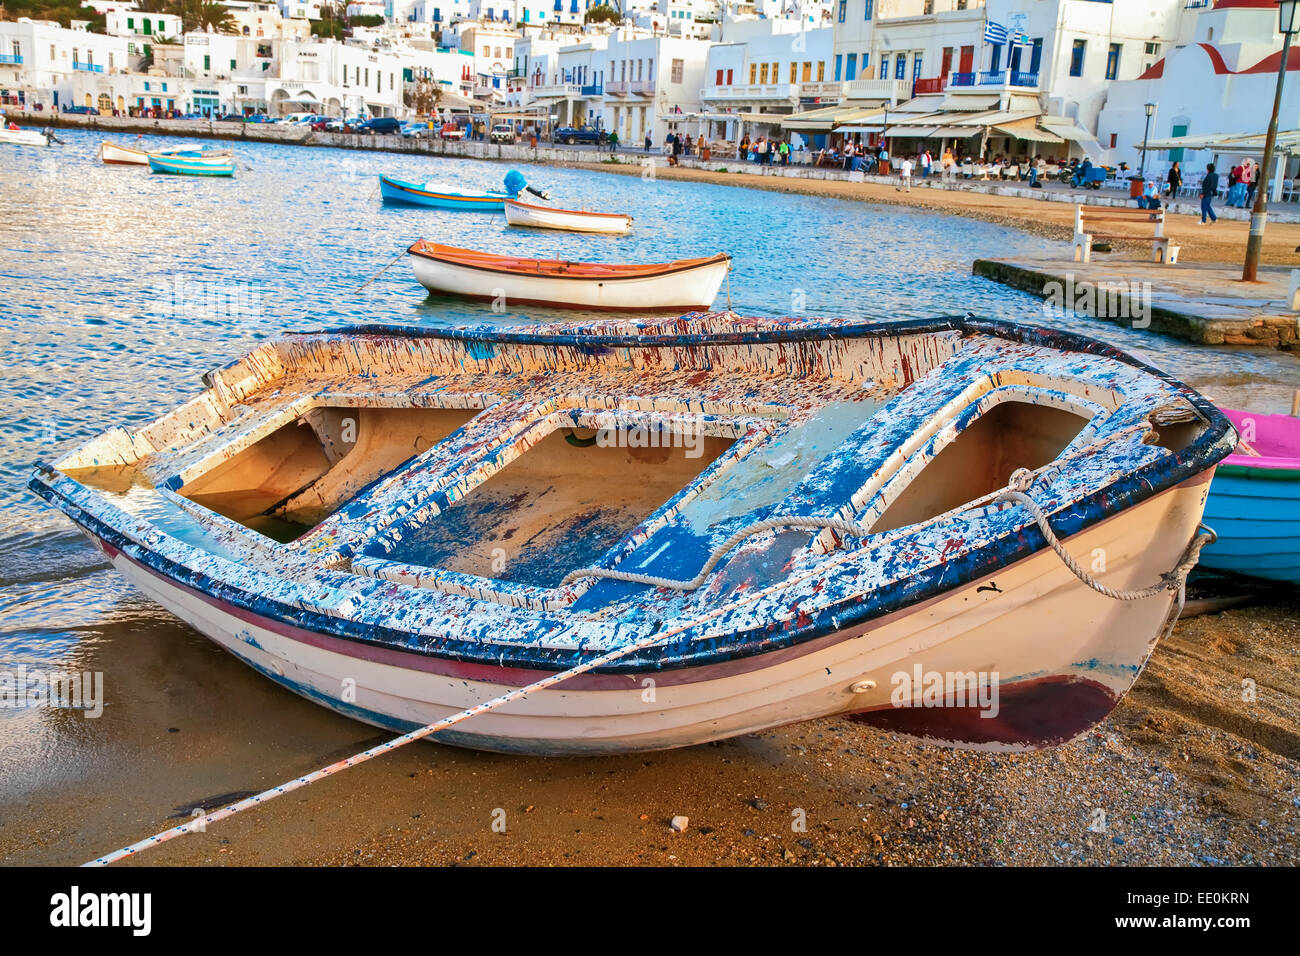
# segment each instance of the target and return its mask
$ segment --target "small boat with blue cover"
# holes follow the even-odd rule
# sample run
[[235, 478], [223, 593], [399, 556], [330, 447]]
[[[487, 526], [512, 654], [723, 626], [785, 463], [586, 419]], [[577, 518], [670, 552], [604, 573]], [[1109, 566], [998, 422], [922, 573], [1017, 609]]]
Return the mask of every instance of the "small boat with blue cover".
[[505, 200], [515, 198], [526, 190], [541, 198], [548, 198], [545, 193], [531, 187], [517, 170], [511, 170], [505, 175], [504, 190], [476, 190], [436, 183], [418, 184], [383, 175], [379, 176], [381, 197], [384, 202], [440, 208], [489, 212], [498, 212], [504, 209]]
[[1219, 540], [1204, 549], [1201, 563], [1209, 568], [1300, 585], [1300, 418], [1284, 414], [1262, 414], [1223, 408], [1224, 414], [1232, 421], [1242, 439], [1236, 450], [1218, 465], [1206, 507], [1206, 521], [1215, 531]]
[[223, 177], [233, 176], [235, 169], [235, 161], [230, 150], [205, 151], [201, 150], [186, 150], [176, 152], [150, 153], [146, 156], [151, 172], [176, 175]]
[[480, 749], [533, 754], [610, 753], [686, 746], [833, 714], [927, 740], [977, 749], [1027, 750], [1066, 742], [1100, 722], [1132, 685], [1181, 606], [1183, 580], [1208, 536], [1199, 526], [1214, 466], [1238, 441], [1229, 421], [1195, 391], [1105, 345], [1063, 333], [962, 318], [860, 324], [744, 319], [731, 313], [694, 313], [670, 320], [458, 329], [368, 326], [284, 336], [205, 376], [205, 391], [147, 425], [114, 428], [36, 471], [30, 486], [80, 527], [127, 580], [270, 680], [345, 715], [404, 733], [496, 699], [431, 739]]

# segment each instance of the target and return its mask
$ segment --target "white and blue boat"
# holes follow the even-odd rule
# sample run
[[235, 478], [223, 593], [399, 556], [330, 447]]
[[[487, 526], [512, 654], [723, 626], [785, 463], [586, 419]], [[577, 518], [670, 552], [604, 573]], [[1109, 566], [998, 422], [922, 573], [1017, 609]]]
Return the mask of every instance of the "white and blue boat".
[[1286, 414], [1263, 414], [1223, 408], [1223, 413], [1234, 423], [1242, 439], [1235, 452], [1220, 463], [1212, 483], [1206, 509], [1206, 520], [1219, 539], [1203, 551], [1200, 563], [1206, 567], [1273, 581], [1300, 584], [1300, 419]]
[[347, 716], [405, 733], [522, 687], [536, 688], [434, 735], [439, 742], [526, 754], [612, 753], [688, 746], [835, 714], [936, 743], [987, 750], [1028, 750], [1060, 744], [1096, 726], [1131, 687], [1181, 607], [1183, 581], [1207, 535], [1200, 523], [1214, 467], [1238, 441], [1229, 420], [1198, 393], [1112, 348], [1075, 335], [966, 318], [897, 322], [772, 321], [699, 311], [668, 320], [471, 329], [370, 326], [286, 335], [205, 376], [206, 391], [148, 424], [114, 428], [37, 470], [30, 487], [78, 525], [129, 582], [273, 682]]
[[229, 150], [209, 151], [188, 150], [183, 152], [149, 153], [147, 158], [151, 172], [178, 175], [228, 177], [233, 176], [235, 169], [235, 159]]
[[498, 212], [504, 210], [504, 201], [514, 196], [510, 193], [499, 190], [476, 191], [436, 183], [416, 184], [386, 176], [379, 175], [382, 201], [393, 203], [450, 209]]

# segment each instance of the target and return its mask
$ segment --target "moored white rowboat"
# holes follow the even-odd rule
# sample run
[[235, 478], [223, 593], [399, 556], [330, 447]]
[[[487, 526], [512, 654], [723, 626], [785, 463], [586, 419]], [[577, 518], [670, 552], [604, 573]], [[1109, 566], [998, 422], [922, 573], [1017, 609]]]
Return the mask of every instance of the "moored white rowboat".
[[34, 146], [49, 146], [49, 137], [42, 131], [27, 129], [12, 130], [7, 128], [0, 127], [0, 143], [8, 143], [13, 145]]
[[505, 200], [505, 212], [507, 221], [510, 225], [602, 234], [626, 234], [631, 228], [632, 217], [628, 215], [559, 209], [521, 202], [517, 200]]
[[68, 514], [136, 587], [273, 681], [341, 713], [390, 729], [407, 731], [630, 644], [636, 653], [466, 720], [437, 741], [521, 753], [610, 753], [691, 745], [815, 717], [847, 714], [893, 731], [969, 748], [1021, 750], [1058, 744], [1094, 727], [1130, 688], [1176, 609], [1176, 588], [1121, 602], [1087, 588], [1047, 545], [1029, 509], [1002, 496], [1017, 465], [1032, 470], [1027, 492], [1070, 552], [1088, 565], [1100, 549], [1107, 557], [1101, 581], [1118, 590], [1150, 585], [1190, 555], [1213, 466], [1237, 441], [1227, 421], [1201, 396], [1108, 347], [1075, 336], [959, 319], [860, 325], [755, 321], [716, 313], [664, 321], [516, 330], [363, 328], [286, 336], [213, 373], [206, 393], [138, 430], [113, 429], [36, 473], [30, 487]]
[[180, 175], [226, 177], [233, 176], [235, 169], [235, 161], [229, 150], [211, 151], [186, 151], [181, 152], [149, 153], [146, 158], [153, 173]]
[[103, 141], [100, 146], [100, 156], [103, 163], [115, 165], [148, 165], [148, 151], [124, 146], [108, 141]]
[[409, 249], [416, 279], [432, 292], [489, 301], [503, 299], [511, 305], [533, 304], [597, 310], [640, 311], [704, 309], [712, 305], [728, 272], [731, 258], [725, 254], [653, 264], [615, 264], [509, 257], [418, 240]]

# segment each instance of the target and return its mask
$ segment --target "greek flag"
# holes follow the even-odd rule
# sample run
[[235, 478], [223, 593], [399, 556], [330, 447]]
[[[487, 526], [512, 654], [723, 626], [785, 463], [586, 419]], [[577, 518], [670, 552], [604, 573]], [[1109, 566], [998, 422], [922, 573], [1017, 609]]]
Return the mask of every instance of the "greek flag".
[[990, 21], [986, 25], [984, 33], [984, 42], [996, 45], [1002, 45], [1006, 43], [1008, 39], [1008, 31], [1001, 25]]

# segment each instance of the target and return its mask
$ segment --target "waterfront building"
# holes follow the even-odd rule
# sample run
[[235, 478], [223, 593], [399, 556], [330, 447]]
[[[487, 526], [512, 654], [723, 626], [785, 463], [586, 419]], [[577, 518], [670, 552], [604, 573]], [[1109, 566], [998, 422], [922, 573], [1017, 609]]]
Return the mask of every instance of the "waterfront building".
[[605, 57], [602, 116], [602, 128], [617, 132], [623, 144], [640, 146], [648, 131], [655, 145], [661, 145], [670, 128], [680, 128], [690, 119], [698, 119], [709, 41], [671, 36], [639, 36], [631, 31], [621, 30], [610, 37]]
[[71, 106], [96, 108], [109, 113], [116, 105], [110, 77], [128, 69], [129, 63], [126, 37], [92, 33], [83, 28], [64, 28], [55, 22], [21, 18], [16, 21], [0, 21], [0, 100], [3, 104], [27, 108], [39, 106], [46, 110]]
[[[1211, 5], [1190, 12], [1187, 42], [1166, 48], [1137, 78], [1112, 84], [1098, 121], [1100, 137], [1115, 158], [1141, 168], [1143, 140], [1161, 147], [1147, 153], [1147, 174], [1163, 179], [1172, 162], [1180, 161], [1184, 182], [1192, 185], [1211, 161], [1224, 172], [1247, 158], [1262, 162], [1263, 133], [1268, 129], [1284, 39], [1278, 31], [1277, 5], [1269, 0], [1218, 0]], [[1287, 68], [1288, 76], [1279, 117], [1279, 129], [1283, 134], [1300, 129], [1300, 50], [1293, 46]], [[1288, 154], [1300, 147], [1300, 137], [1283, 135], [1284, 146], [1270, 175], [1276, 198], [1294, 198], [1298, 160]], [[1155, 105], [1148, 135], [1146, 104]], [[1173, 146], [1178, 140], [1188, 140], [1188, 147]], [[1251, 134], [1254, 140], [1233, 142]]]

